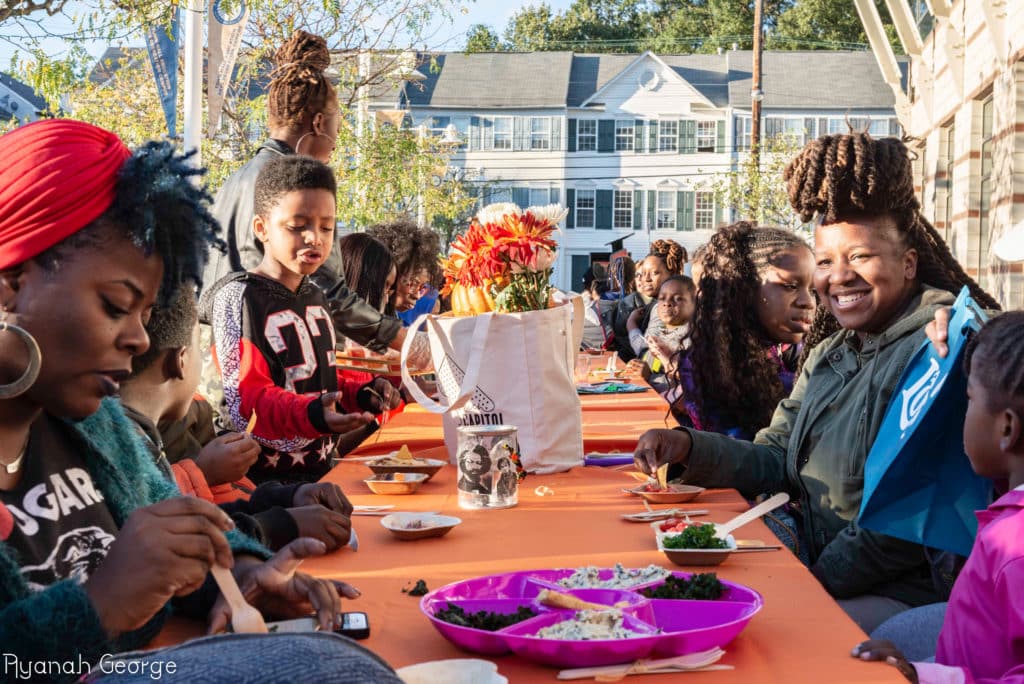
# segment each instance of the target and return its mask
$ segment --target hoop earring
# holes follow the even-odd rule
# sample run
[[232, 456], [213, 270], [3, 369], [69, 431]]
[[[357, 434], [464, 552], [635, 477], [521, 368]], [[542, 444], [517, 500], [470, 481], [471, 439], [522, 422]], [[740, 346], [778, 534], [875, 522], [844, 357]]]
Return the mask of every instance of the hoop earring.
[[295, 148], [295, 152], [297, 155], [301, 155], [300, 146], [301, 143], [304, 138], [311, 135], [316, 136], [317, 134], [313, 130], [302, 135], [296, 142]]
[[14, 398], [23, 394], [34, 384], [38, 377], [40, 370], [42, 357], [40, 349], [36, 340], [26, 329], [0, 320], [0, 331], [9, 331], [19, 337], [29, 352], [29, 360], [27, 368], [21, 376], [13, 382], [5, 384], [0, 384], [0, 400], [4, 400]]

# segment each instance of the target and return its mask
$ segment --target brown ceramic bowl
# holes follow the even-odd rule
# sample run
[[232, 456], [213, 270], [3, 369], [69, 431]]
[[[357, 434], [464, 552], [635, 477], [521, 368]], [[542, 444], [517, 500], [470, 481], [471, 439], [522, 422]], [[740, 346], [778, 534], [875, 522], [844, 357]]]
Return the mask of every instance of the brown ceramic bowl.
[[412, 494], [428, 479], [427, 475], [420, 473], [387, 473], [374, 476], [363, 481], [375, 494], [388, 495], [397, 495]]
[[666, 504], [683, 503], [691, 501], [700, 496], [705, 490], [704, 488], [692, 485], [676, 484], [670, 484], [667, 491], [645, 491], [646, 485], [642, 485], [632, 488], [630, 491], [640, 496], [650, 503], [657, 504]]

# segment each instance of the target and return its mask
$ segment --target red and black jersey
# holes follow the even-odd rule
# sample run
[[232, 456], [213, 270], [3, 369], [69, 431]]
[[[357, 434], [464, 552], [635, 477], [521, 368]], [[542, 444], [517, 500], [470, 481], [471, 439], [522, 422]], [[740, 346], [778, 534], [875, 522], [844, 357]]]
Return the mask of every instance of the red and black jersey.
[[258, 417], [253, 434], [264, 450], [248, 476], [257, 483], [270, 479], [315, 481], [328, 472], [337, 437], [328, 430], [319, 396], [338, 389], [335, 349], [335, 332], [323, 292], [306, 278], [294, 293], [276, 280], [252, 273], [234, 273], [217, 282], [210, 291], [213, 356], [222, 376], [223, 392], [218, 405], [224, 425], [243, 432], [254, 410]]

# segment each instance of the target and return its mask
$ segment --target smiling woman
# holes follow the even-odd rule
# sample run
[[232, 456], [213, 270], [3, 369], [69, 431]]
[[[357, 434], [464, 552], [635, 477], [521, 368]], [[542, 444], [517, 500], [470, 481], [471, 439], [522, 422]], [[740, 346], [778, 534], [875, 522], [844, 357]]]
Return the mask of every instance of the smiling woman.
[[[861, 528], [858, 524], [865, 463], [904, 367], [926, 337], [925, 328], [939, 308], [953, 303], [955, 293], [966, 284], [977, 302], [995, 309], [997, 304], [962, 271], [934, 230], [921, 215], [914, 195], [909, 155], [902, 141], [859, 135], [826, 136], [808, 144], [786, 169], [791, 204], [806, 222], [819, 216], [813, 281], [819, 300], [814, 325], [805, 339], [804, 361], [791, 393], [777, 405], [770, 424], [749, 443], [695, 430], [651, 431], [641, 436], [634, 458], [647, 473], [668, 462], [685, 482], [711, 487], [735, 487], [745, 494], [783, 490], [799, 494], [801, 545], [808, 550], [811, 571], [857, 623], [868, 632], [890, 616], [912, 606], [944, 600], [950, 587], [935, 583], [924, 547]], [[700, 295], [705, 298], [713, 286], [705, 270], [711, 265], [705, 256]]]

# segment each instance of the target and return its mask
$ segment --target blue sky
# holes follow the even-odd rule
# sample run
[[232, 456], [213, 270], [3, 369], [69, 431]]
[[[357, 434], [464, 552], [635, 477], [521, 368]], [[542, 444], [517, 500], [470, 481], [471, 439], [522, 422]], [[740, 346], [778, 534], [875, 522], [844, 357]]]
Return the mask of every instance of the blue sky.
[[[436, 49], [456, 50], [464, 47], [466, 31], [474, 24], [481, 23], [488, 24], [501, 34], [509, 18], [521, 7], [538, 4], [538, 0], [478, 0], [474, 3], [463, 0], [452, 11], [453, 21], [440, 20], [425, 33], [429, 36], [428, 47]], [[0, 70], [6, 70], [16, 48], [9, 39], [14, 34], [22, 32], [15, 25], [4, 26], [4, 34], [0, 38]], [[69, 34], [74, 29], [69, 20], [60, 16], [44, 17], [38, 21], [49, 34]], [[71, 41], [60, 38], [47, 38], [42, 45], [50, 56], [62, 56], [69, 48]], [[87, 50], [93, 57], [98, 57], [106, 47], [107, 43], [92, 42], [84, 44]], [[545, 0], [554, 11], [564, 10], [571, 4], [571, 0]], [[142, 45], [141, 36], [132, 36], [123, 41], [123, 45]], [[66, 7], [72, 13], [77, 3], [71, 0]]]

